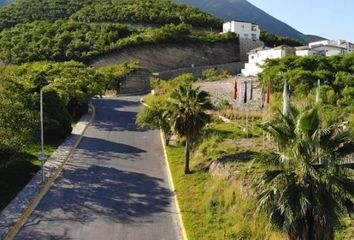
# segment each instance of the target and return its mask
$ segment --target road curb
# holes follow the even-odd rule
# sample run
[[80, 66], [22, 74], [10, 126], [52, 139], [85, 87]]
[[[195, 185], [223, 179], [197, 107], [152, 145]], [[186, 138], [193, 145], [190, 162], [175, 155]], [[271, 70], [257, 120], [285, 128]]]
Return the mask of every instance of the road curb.
[[86, 125], [70, 150], [58, 167], [52, 174], [52, 175], [47, 178], [45, 182], [41, 187], [39, 192], [24, 211], [23, 211], [21, 215], [14, 225], [9, 231], [6, 235], [5, 240], [10, 240], [14, 238], [23, 225], [27, 220], [43, 198], [59, 175], [73, 153], [74, 151], [80, 143], [84, 135], [88, 128], [92, 123], [95, 116], [95, 107], [92, 105], [90, 105], [92, 112], [90, 117]]
[[167, 167], [168, 177], [169, 178], [171, 191], [174, 193], [174, 197], [176, 209], [178, 216], [182, 233], [183, 238], [184, 240], [188, 240], [188, 236], [187, 236], [185, 227], [183, 221], [183, 220], [176, 193], [176, 190], [174, 185], [173, 178], [169, 162], [165, 143], [165, 139], [163, 133], [163, 132], [160, 128], [160, 133], [164, 155], [165, 162]]

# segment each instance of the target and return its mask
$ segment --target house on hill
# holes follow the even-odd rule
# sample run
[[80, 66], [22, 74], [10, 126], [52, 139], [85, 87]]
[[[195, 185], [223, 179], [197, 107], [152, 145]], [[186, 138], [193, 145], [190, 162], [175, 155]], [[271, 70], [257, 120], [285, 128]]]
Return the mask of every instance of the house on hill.
[[236, 33], [239, 37], [240, 38], [253, 40], [254, 41], [259, 40], [261, 31], [260, 30], [260, 26], [254, 23], [240, 21], [232, 20], [234, 21], [225, 22], [223, 25], [223, 33], [231, 32]]

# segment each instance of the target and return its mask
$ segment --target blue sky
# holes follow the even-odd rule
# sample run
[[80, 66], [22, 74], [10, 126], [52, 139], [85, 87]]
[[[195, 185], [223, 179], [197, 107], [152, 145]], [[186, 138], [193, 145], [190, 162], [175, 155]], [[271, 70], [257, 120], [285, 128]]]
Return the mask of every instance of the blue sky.
[[354, 42], [354, 0], [247, 0], [251, 3], [263, 10], [269, 14], [286, 23], [303, 33], [308, 34], [314, 34], [335, 40], [342, 39]]

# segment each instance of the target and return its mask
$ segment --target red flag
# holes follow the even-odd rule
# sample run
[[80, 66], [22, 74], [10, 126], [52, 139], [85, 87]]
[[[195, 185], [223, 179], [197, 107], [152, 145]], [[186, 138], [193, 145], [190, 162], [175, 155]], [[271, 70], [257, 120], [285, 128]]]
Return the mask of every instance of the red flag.
[[237, 100], [238, 94], [237, 81], [235, 81], [234, 88], [234, 100]]
[[267, 104], [270, 104], [270, 100], [271, 90], [270, 80], [268, 80], [267, 85], [267, 99], [266, 100]]

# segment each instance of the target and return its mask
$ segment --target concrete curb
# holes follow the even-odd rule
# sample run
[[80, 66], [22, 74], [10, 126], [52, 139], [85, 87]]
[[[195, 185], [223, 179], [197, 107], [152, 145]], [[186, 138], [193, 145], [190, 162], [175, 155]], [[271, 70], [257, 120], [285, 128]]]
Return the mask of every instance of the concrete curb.
[[[164, 136], [162, 130], [160, 130], [160, 134], [163, 148], [164, 153], [164, 157], [167, 168], [168, 176], [170, 184], [171, 190], [175, 193], [176, 191], [174, 184], [171, 170], [166, 149], [165, 141]], [[182, 233], [182, 235], [184, 240], [188, 240], [188, 238], [184, 224], [178, 200], [176, 194], [175, 195], [174, 193], [174, 197], [176, 209], [178, 216]]]
[[47, 161], [44, 166], [46, 176], [46, 181], [42, 185], [41, 178], [41, 171], [38, 172], [32, 179], [0, 214], [0, 239], [12, 239], [17, 233], [40, 202], [52, 185], [69, 159], [73, 152], [79, 144], [85, 132], [92, 122], [95, 116], [95, 109], [93, 105], [90, 105], [91, 113], [83, 116], [74, 128], [71, 134], [57, 149]]

